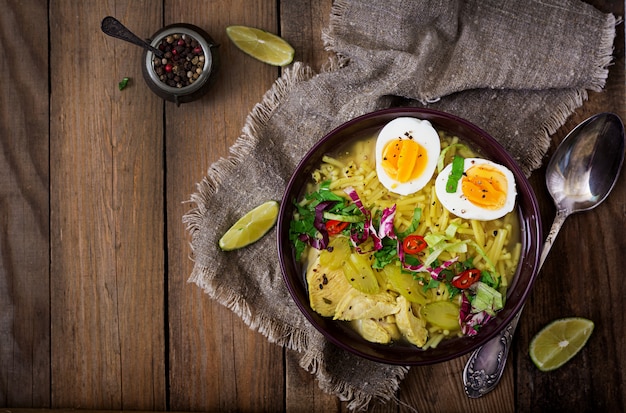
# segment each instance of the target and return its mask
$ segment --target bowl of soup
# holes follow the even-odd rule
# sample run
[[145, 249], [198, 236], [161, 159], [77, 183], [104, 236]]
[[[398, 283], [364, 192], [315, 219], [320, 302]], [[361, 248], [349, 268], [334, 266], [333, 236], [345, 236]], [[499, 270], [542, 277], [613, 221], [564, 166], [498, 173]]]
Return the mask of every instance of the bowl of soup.
[[282, 274], [291, 296], [304, 316], [331, 342], [344, 349], [373, 361], [401, 365], [425, 365], [445, 361], [470, 352], [497, 335], [524, 305], [536, 277], [541, 245], [541, 222], [537, 200], [528, 180], [514, 160], [500, 144], [487, 133], [464, 119], [435, 110], [411, 108], [392, 108], [364, 115], [343, 124], [326, 135], [308, 151], [297, 166], [285, 190], [278, 217], [277, 241]]

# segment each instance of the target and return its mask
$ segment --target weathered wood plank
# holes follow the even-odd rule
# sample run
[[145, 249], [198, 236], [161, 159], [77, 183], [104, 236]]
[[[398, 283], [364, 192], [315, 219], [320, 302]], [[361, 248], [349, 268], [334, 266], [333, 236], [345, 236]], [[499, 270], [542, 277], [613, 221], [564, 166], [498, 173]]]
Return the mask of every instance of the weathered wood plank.
[[3, 74], [0, 90], [0, 238], [0, 405], [40, 406], [45, 408], [50, 404], [49, 311], [49, 214], [48, 121], [49, 117], [48, 88], [47, 1], [6, 1], [0, 16], [0, 49], [3, 55], [0, 61], [0, 70]]
[[261, 334], [251, 331], [239, 318], [204, 294], [197, 286], [186, 283], [192, 269], [188, 236], [181, 219], [189, 210], [189, 204], [183, 204], [196, 189], [194, 184], [201, 180], [212, 162], [229, 155], [228, 149], [240, 134], [247, 115], [278, 76], [279, 70], [257, 61], [238, 50], [226, 36], [225, 27], [236, 24], [248, 25], [275, 32], [277, 27], [276, 2], [272, 0], [250, 2], [243, 0], [231, 1], [167, 1], [165, 8], [166, 23], [187, 22], [205, 29], [220, 46], [222, 64], [216, 83], [208, 95], [201, 100], [176, 107], [172, 104], [166, 104], [167, 202], [169, 258], [169, 272], [170, 380], [170, 405], [173, 410], [244, 411], [282, 411], [284, 396], [284, 372], [281, 348], [269, 343]]
[[[50, 54], [55, 62], [51, 77], [51, 260], [51, 308], [52, 406], [57, 407], [77, 407], [93, 409], [165, 409], [164, 278], [163, 157], [162, 105], [141, 81], [140, 48], [104, 35], [100, 30], [100, 22], [106, 15], [114, 15], [122, 21], [132, 22], [131, 30], [147, 36], [160, 27], [162, 12], [160, 4], [149, 1], [138, 2], [54, 2], [50, 4]], [[132, 78], [129, 88], [120, 91], [117, 83], [125, 76]]]
[[[572, 215], [566, 222], [555, 241], [551, 252], [536, 283], [518, 328], [519, 332], [514, 350], [519, 355], [516, 361], [517, 411], [622, 411], [626, 405], [626, 338], [619, 327], [625, 323], [623, 298], [626, 294], [626, 286], [623, 281], [623, 270], [626, 263], [626, 242], [623, 233], [626, 199], [626, 170], [622, 170], [618, 183], [604, 203], [594, 210]], [[594, 332], [584, 349], [571, 362], [552, 372], [544, 373], [537, 370], [528, 356], [529, 340], [544, 326], [556, 318], [578, 316], [590, 318], [595, 324]], [[550, 154], [569, 131], [586, 118], [599, 112], [613, 111], [626, 121], [626, 91], [624, 41], [624, 23], [617, 27], [617, 37], [614, 44], [614, 63], [610, 69], [605, 92], [589, 94], [589, 99], [554, 137]], [[544, 184], [545, 167], [533, 175], [533, 185], [542, 200], [542, 215], [547, 231], [556, 211]], [[605, 12], [612, 12], [618, 16], [624, 16], [624, 2], [594, 0], [588, 2]]]
[[325, 50], [322, 38], [322, 31], [327, 28], [329, 21], [331, 8], [333, 3], [332, 0], [299, 0], [281, 2], [280, 7], [280, 35], [284, 38], [294, 47], [295, 51], [294, 61], [300, 61], [308, 65], [317, 72], [326, 64], [332, 53]]
[[[286, 2], [208, 1], [125, 2], [120, 0], [47, 2], [9, 0], [0, 18], [0, 67], [8, 81], [0, 83], [0, 253], [0, 406], [23, 412], [67, 412], [74, 409], [236, 411], [346, 411], [346, 404], [322, 392], [314, 378], [299, 367], [294, 353], [279, 349], [186, 281], [192, 269], [187, 234], [180, 219], [189, 210], [186, 201], [212, 161], [227, 155], [250, 111], [281, 72], [240, 53], [228, 40], [223, 29], [230, 24], [248, 24], [282, 34], [296, 49], [296, 58], [318, 70], [328, 59], [321, 42], [321, 28], [326, 27], [331, 0]], [[504, 379], [495, 391], [479, 400], [468, 400], [462, 392], [460, 377], [465, 357], [432, 367], [413, 368], [398, 394], [402, 402], [421, 411], [619, 411], [626, 405], [624, 339], [618, 327], [624, 323], [622, 271], [626, 246], [621, 229], [625, 214], [626, 190], [623, 176], [607, 201], [599, 209], [569, 218], [534, 289], [520, 325]], [[102, 35], [98, 22], [108, 13], [118, 17], [144, 38], [166, 23], [189, 21], [207, 29], [222, 46], [223, 67], [215, 88], [202, 101], [177, 107], [154, 96], [140, 78], [139, 48]], [[539, 373], [526, 354], [530, 338], [548, 321], [568, 315], [586, 316], [597, 322], [594, 335], [576, 361], [552, 373]], [[590, 94], [590, 99], [553, 138], [553, 148], [577, 122], [599, 111], [612, 110], [626, 120], [623, 24], [619, 33], [606, 92]], [[546, 230], [555, 213], [539, 170], [531, 179], [539, 195]], [[592, 0], [600, 9], [624, 16], [624, 2]], [[373, 412], [410, 411], [389, 403], [371, 408]], [[130, 86], [120, 93], [116, 85], [125, 75], [132, 78]]]

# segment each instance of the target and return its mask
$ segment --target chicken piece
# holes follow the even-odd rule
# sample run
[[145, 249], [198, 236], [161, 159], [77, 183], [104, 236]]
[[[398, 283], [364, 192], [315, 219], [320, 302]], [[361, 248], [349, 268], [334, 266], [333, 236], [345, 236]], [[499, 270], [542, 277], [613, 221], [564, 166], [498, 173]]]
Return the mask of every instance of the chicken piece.
[[350, 322], [351, 326], [365, 339], [371, 342], [385, 344], [389, 344], [390, 342], [400, 340], [402, 336], [397, 327], [394, 316], [390, 315], [382, 319], [358, 319]]
[[322, 316], [331, 317], [335, 315], [337, 306], [342, 299], [350, 290], [354, 290], [346, 278], [341, 268], [332, 270], [325, 269], [320, 265], [319, 252], [311, 248], [312, 252], [309, 256], [308, 262], [311, 263], [308, 267], [306, 276], [308, 285], [309, 301], [312, 309]]
[[397, 302], [399, 307], [399, 311], [395, 316], [397, 326], [403, 336], [411, 343], [419, 347], [423, 347], [428, 338], [428, 330], [426, 329], [424, 320], [415, 316], [413, 312], [411, 304], [404, 296], [401, 295], [397, 297]]
[[358, 319], [356, 320], [350, 321], [352, 328], [360, 334], [365, 340], [376, 343], [387, 344], [391, 342], [392, 338], [390, 332], [380, 323], [376, 320], [372, 319]]
[[381, 319], [389, 315], [395, 314], [399, 311], [399, 307], [393, 294], [387, 291], [374, 294], [369, 294], [363, 293], [353, 288], [345, 295], [337, 306], [334, 317], [335, 320], [345, 320], [366, 319], [370, 318], [377, 319]]
[[390, 315], [381, 320], [375, 320], [384, 328], [388, 331], [390, 335], [392, 340], [396, 341], [401, 340], [402, 336], [397, 326], [396, 322], [395, 315]]

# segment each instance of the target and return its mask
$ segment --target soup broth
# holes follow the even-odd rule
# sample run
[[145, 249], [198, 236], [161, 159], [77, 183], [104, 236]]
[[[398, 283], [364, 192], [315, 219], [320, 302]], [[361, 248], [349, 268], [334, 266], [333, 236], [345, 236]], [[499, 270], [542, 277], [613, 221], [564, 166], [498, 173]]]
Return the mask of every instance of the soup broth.
[[[369, 137], [324, 157], [305, 190], [305, 196], [298, 201], [290, 232], [305, 273], [311, 307], [321, 315], [346, 322], [368, 341], [383, 343], [408, 342], [423, 349], [434, 347], [445, 338], [474, 334], [503, 307], [506, 296], [506, 290], [517, 268], [521, 249], [519, 219], [516, 209], [500, 218], [492, 220], [463, 219], [452, 213], [442, 205], [435, 192], [435, 181], [442, 167], [451, 163], [455, 157], [480, 158], [480, 154], [457, 137], [438, 131], [441, 147], [438, 169], [423, 188], [411, 195], [398, 195], [385, 188], [377, 177], [375, 161], [376, 136]], [[305, 230], [307, 220], [311, 225]]]

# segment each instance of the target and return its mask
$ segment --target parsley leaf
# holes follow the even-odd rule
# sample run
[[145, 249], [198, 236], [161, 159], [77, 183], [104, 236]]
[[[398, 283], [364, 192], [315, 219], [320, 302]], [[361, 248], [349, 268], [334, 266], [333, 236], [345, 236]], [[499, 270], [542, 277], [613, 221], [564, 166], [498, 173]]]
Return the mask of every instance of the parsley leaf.
[[372, 265], [373, 268], [378, 269], [382, 269], [387, 265], [397, 260], [397, 245], [396, 241], [390, 238], [385, 237], [382, 241], [383, 248], [373, 253], [374, 258], [374, 262]]
[[119, 82], [118, 86], [120, 91], [124, 89], [128, 84], [130, 80], [130, 78], [129, 77], [125, 77]]

